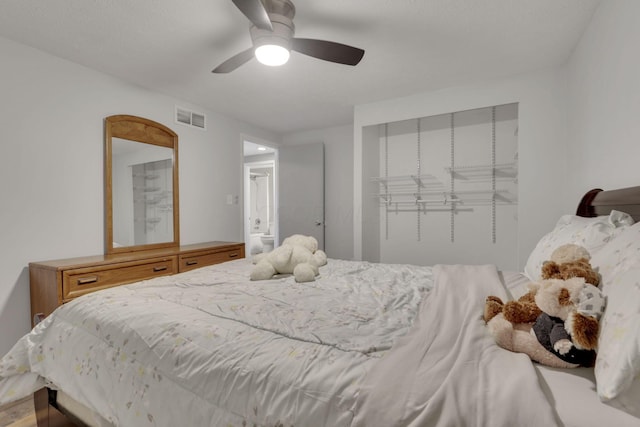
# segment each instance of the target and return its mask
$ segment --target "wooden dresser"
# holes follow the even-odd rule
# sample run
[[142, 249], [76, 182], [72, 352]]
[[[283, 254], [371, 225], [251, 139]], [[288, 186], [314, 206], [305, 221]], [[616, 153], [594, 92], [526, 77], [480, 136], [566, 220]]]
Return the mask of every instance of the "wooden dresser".
[[57, 307], [82, 295], [99, 290], [142, 280], [188, 271], [196, 268], [245, 257], [244, 243], [222, 242], [215, 241], [169, 248], [115, 254], [73, 258], [41, 262], [33, 262], [29, 264], [32, 326], [53, 312]]

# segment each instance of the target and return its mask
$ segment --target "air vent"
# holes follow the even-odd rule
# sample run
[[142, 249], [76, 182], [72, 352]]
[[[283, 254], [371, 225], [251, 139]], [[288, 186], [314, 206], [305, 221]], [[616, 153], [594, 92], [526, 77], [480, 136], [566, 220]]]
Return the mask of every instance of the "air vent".
[[206, 129], [206, 118], [204, 114], [193, 112], [189, 110], [176, 106], [176, 122], [194, 127], [201, 129]]
[[205, 129], [205, 116], [202, 114], [192, 113], [191, 119], [191, 123], [192, 125], [200, 128]]

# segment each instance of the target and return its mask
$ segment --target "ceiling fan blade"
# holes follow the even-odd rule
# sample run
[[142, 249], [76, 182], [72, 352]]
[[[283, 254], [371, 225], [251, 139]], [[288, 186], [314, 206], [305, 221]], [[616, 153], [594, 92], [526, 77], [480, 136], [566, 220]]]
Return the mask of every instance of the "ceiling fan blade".
[[339, 43], [322, 40], [298, 38], [292, 38], [292, 49], [306, 55], [331, 62], [354, 66], [358, 64], [362, 58], [365, 52], [361, 49]]
[[236, 6], [255, 26], [261, 29], [273, 31], [273, 28], [267, 12], [261, 0], [232, 0]]
[[228, 73], [234, 70], [250, 60], [254, 57], [254, 48], [252, 47], [235, 55], [224, 62], [217, 67], [211, 72], [215, 73]]

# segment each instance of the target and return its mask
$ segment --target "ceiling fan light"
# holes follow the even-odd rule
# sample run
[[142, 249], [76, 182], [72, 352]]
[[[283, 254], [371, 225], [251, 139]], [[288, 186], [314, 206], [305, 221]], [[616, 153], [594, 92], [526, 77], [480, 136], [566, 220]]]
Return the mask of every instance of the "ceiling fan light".
[[279, 45], [273, 44], [265, 44], [260, 46], [255, 49], [255, 55], [258, 61], [264, 65], [273, 66], [280, 66], [284, 64], [288, 61], [290, 54], [289, 50]]

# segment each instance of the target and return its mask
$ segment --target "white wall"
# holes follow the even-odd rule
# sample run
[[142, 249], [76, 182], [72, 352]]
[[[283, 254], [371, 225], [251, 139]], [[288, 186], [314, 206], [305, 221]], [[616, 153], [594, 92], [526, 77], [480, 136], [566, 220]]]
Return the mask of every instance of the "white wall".
[[[361, 209], [368, 197], [363, 187], [363, 181], [369, 178], [363, 176], [363, 149], [366, 154], [366, 139], [363, 135], [363, 128], [383, 123], [509, 103], [519, 103], [519, 125], [518, 144], [519, 148], [518, 255], [518, 268], [522, 269], [530, 252], [542, 235], [551, 229], [559, 217], [565, 210], [565, 195], [562, 184], [566, 177], [566, 141], [567, 137], [566, 114], [566, 71], [562, 68], [535, 73], [497, 82], [489, 82], [482, 86], [459, 87], [374, 103], [356, 106], [354, 124], [354, 255], [357, 260], [363, 257], [363, 242], [374, 230], [366, 224], [377, 224], [368, 217], [371, 209]], [[579, 197], [573, 196], [571, 203], [577, 204]]]
[[353, 135], [353, 129], [351, 125], [343, 126], [286, 135], [282, 138], [284, 144], [302, 144], [316, 142], [324, 142], [325, 170], [325, 250], [330, 258], [353, 259]]
[[570, 125], [568, 178], [568, 196], [573, 197], [594, 188], [612, 189], [640, 185], [639, 161], [640, 157], [640, 58], [638, 46], [640, 39], [640, 0], [608, 0], [601, 3], [569, 63], [569, 91], [568, 116]]
[[[241, 205], [226, 205], [226, 194], [242, 195], [242, 132], [278, 141], [279, 136], [184, 102], [131, 85], [111, 77], [13, 42], [0, 37], [0, 91], [3, 101], [0, 105], [0, 141], [2, 148], [0, 159], [0, 230], [2, 253], [0, 260], [0, 355], [6, 353], [19, 337], [30, 330], [28, 262], [104, 253], [103, 183], [103, 118], [115, 114], [131, 114], [146, 117], [167, 125], [179, 134], [179, 150], [181, 242], [185, 244], [213, 240], [243, 241]], [[207, 114], [207, 132], [174, 123], [173, 117], [176, 104]]]

